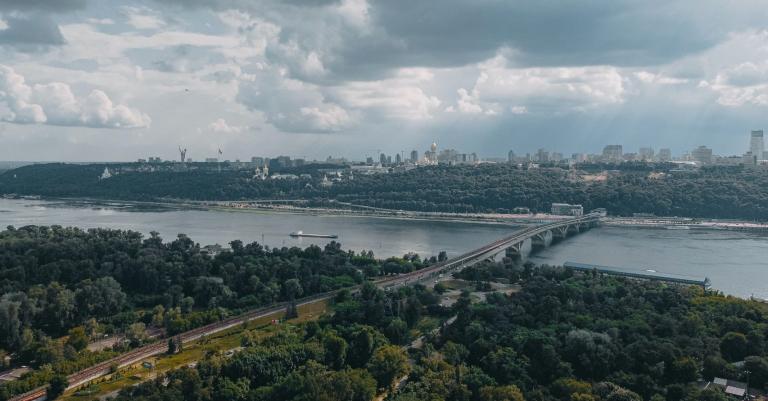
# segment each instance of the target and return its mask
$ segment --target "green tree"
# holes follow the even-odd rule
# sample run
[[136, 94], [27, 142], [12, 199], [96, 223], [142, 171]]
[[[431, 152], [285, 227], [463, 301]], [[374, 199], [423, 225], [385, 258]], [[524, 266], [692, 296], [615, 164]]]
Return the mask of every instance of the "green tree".
[[66, 343], [68, 345], [72, 346], [75, 350], [80, 351], [86, 348], [89, 342], [89, 339], [87, 335], [84, 327], [78, 326], [70, 329]]
[[698, 379], [698, 375], [699, 369], [698, 365], [694, 359], [689, 357], [683, 357], [675, 360], [671, 367], [669, 376], [672, 382], [687, 383], [695, 381]]
[[749, 344], [745, 335], [737, 332], [727, 332], [722, 338], [720, 344], [720, 349], [723, 356], [726, 360], [731, 362], [743, 360], [749, 349]]
[[404, 345], [406, 344], [409, 338], [408, 327], [407, 323], [401, 319], [395, 318], [390, 321], [389, 325], [385, 328], [384, 332], [391, 342], [395, 344]]
[[519, 388], [513, 385], [508, 386], [494, 387], [483, 387], [480, 391], [480, 399], [483, 401], [525, 401], [522, 393]]
[[376, 380], [380, 388], [387, 388], [393, 385], [395, 380], [409, 373], [410, 367], [406, 353], [399, 347], [392, 345], [388, 345], [379, 348], [374, 354], [368, 365], [368, 369]]
[[333, 333], [330, 333], [324, 337], [323, 343], [325, 350], [325, 363], [334, 369], [338, 370], [342, 368], [345, 364], [348, 348], [348, 344], [344, 339]]
[[65, 375], [55, 375], [49, 380], [48, 387], [46, 391], [46, 398], [49, 400], [54, 400], [64, 393], [68, 386], [68, 381]]

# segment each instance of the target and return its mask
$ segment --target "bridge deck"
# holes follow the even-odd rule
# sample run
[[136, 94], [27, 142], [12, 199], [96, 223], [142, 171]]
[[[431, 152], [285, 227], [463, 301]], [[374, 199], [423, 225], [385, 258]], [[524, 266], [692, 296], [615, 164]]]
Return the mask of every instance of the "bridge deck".
[[699, 277], [652, 271], [645, 269], [635, 269], [623, 267], [605, 266], [591, 264], [572, 262], [565, 262], [563, 265], [564, 268], [583, 272], [596, 271], [599, 273], [626, 277], [668, 282], [680, 284], [695, 285], [700, 286], [705, 288], [709, 286], [709, 279], [705, 277]]

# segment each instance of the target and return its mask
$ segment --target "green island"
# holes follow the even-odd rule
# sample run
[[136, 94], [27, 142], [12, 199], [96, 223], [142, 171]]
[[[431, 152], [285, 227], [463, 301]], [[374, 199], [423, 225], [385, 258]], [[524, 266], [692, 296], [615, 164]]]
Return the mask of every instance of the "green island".
[[[721, 387], [705, 385], [716, 378], [747, 384], [752, 395], [761, 396], [768, 381], [768, 304], [725, 296], [715, 291], [523, 263], [506, 258], [499, 262], [486, 261], [426, 285], [405, 286], [385, 292], [370, 281], [383, 276], [413, 271], [438, 261], [411, 255], [379, 261], [371, 252], [351, 253], [334, 242], [323, 248], [270, 248], [234, 241], [229, 249], [212, 255], [184, 235], [166, 243], [154, 233], [147, 238], [130, 231], [29, 226], [8, 228], [0, 234], [0, 328], [4, 363], [33, 367], [21, 379], [0, 384], [0, 400], [48, 384], [49, 399], [92, 400], [107, 396], [122, 400], [274, 400], [595, 401], [724, 401], [728, 397]], [[259, 306], [341, 288], [332, 300], [301, 305], [290, 317], [280, 312], [180, 346], [172, 335]], [[152, 340], [151, 336], [169, 336], [169, 352], [119, 369], [91, 384], [67, 391], [66, 375]], [[106, 334], [117, 341], [96, 350], [91, 347]], [[344, 290], [361, 283], [360, 292]]]

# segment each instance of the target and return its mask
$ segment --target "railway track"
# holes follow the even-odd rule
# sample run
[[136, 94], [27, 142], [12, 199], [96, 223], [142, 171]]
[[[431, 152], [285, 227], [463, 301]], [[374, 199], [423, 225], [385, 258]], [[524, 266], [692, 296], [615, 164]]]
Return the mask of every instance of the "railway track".
[[[378, 280], [374, 283], [381, 288], [390, 289], [405, 285], [411, 285], [425, 281], [443, 272], [465, 266], [499, 249], [562, 225], [594, 220], [595, 216], [587, 215], [582, 217], [525, 228], [517, 231], [512, 235], [498, 240], [479, 248], [420, 270]], [[163, 339], [130, 351], [126, 353], [75, 373], [68, 376], [69, 385], [67, 389], [73, 389], [110, 373], [115, 367], [119, 368], [133, 364], [149, 357], [167, 352], [168, 348], [167, 340]], [[247, 322], [283, 311], [287, 308], [289, 302], [282, 302], [272, 306], [256, 309], [237, 316], [196, 328], [180, 334], [182, 343], [193, 341], [207, 335], [211, 335]], [[46, 395], [47, 385], [10, 398], [8, 401], [32, 401], [44, 399]], [[328, 300], [343, 290], [337, 290], [303, 298], [297, 301], [297, 305], [303, 305], [323, 300]], [[359, 291], [362, 286], [358, 285], [347, 289], [355, 293]]]

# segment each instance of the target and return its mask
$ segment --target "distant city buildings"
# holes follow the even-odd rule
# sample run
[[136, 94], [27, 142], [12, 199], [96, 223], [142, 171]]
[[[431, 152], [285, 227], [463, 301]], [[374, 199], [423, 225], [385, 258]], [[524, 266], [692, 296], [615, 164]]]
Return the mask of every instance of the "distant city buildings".
[[691, 151], [691, 156], [693, 160], [701, 164], [711, 164], [713, 161], [713, 154], [712, 149], [702, 145]]
[[[684, 154], [673, 155], [670, 148], [660, 148], [657, 153], [652, 146], [641, 146], [637, 152], [625, 152], [624, 146], [619, 144], [609, 144], [604, 146], [601, 153], [572, 153], [569, 158], [561, 152], [540, 148], [534, 153], [519, 154], [512, 150], [508, 150], [505, 157], [480, 157], [475, 153], [465, 153], [453, 148], [438, 149], [437, 143], [433, 142], [420, 158], [419, 151], [413, 149], [410, 153], [403, 151], [390, 154], [377, 150], [377, 156], [366, 156], [365, 162], [351, 162], [344, 158], [337, 158], [330, 156], [325, 160], [309, 162], [316, 163], [333, 164], [345, 169], [358, 169], [361, 174], [373, 174], [406, 171], [420, 166], [441, 165], [452, 165], [488, 163], [509, 163], [525, 168], [545, 168], [549, 166], [559, 166], [563, 167], [584, 163], [661, 162], [672, 162], [689, 172], [700, 166], [710, 165], [717, 166], [731, 166], [744, 165], [751, 166], [768, 165], [768, 153], [765, 149], [763, 130], [751, 130], [749, 134], [749, 149], [742, 155], [716, 155], [711, 147], [702, 145]], [[289, 169], [301, 167], [309, 163], [303, 158], [293, 158], [283, 155], [272, 158], [252, 156], [249, 162], [222, 160], [220, 150], [218, 156], [205, 158], [203, 163], [193, 163], [191, 159], [186, 157], [186, 148], [179, 147], [179, 158], [175, 160], [163, 160], [159, 157], [153, 156], [137, 159], [138, 166], [120, 169], [116, 172], [133, 171], [158, 171], [163, 170], [180, 171], [210, 168], [204, 167], [205, 163], [215, 164], [214, 168], [220, 171], [257, 169], [255, 176], [259, 178], [270, 177], [264, 172], [270, 168], [282, 175], [294, 174]], [[281, 179], [294, 179], [287, 176]], [[296, 178], [302, 178], [301, 174]]]
[[614, 162], [621, 162], [623, 159], [623, 149], [622, 145], [606, 145], [603, 150], [602, 155], [605, 161]]
[[638, 154], [641, 161], [654, 161], [654, 149], [650, 147], [641, 147]]
[[661, 148], [658, 153], [657, 160], [661, 162], [668, 162], [672, 161], [672, 156], [671, 149], [667, 148]]
[[542, 148], [541, 148], [539, 149], [538, 149], [535, 157], [535, 161], [540, 163], [544, 163], [549, 162], [549, 152]]
[[764, 134], [763, 130], [754, 130], [751, 131], [749, 152], [755, 157], [759, 160], [764, 160]]

